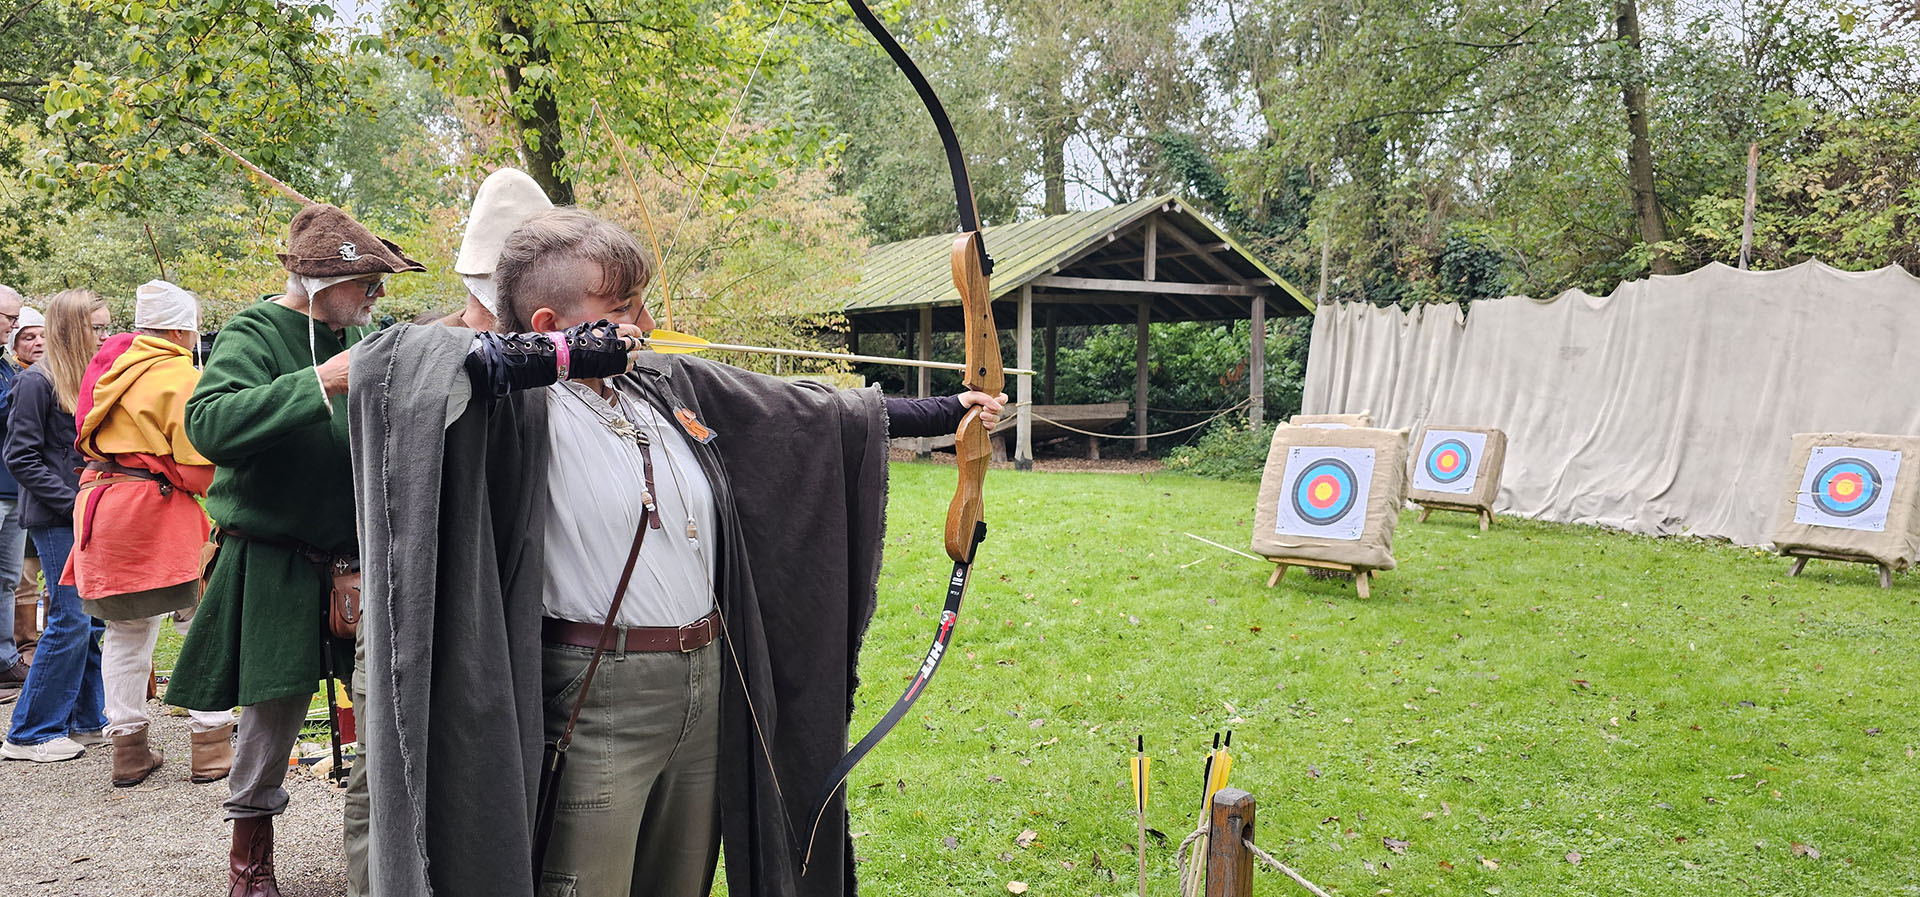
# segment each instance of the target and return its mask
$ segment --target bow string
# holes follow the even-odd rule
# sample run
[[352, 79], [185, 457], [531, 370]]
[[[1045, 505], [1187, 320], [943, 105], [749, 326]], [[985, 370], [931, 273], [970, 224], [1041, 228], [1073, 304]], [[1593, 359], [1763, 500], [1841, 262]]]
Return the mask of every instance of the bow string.
[[[955, 431], [958, 483], [945, 520], [944, 546], [953, 564], [942, 612], [923, 661], [906, 688], [882, 719], [835, 764], [809, 814], [813, 820], [802, 868], [805, 875], [821, 823], [835, 795], [842, 789], [852, 769], [904, 718], [932, 678], [949, 649], [979, 545], [985, 538], [983, 487], [992, 449], [989, 434], [978, 407], [969, 410]], [[994, 262], [986, 249], [964, 155], [950, 119], [933, 88], [919, 68], [863, 0], [847, 0], [854, 13], [913, 86], [938, 130], [952, 178], [959, 226], [951, 251], [952, 276], [961, 301], [965, 336], [965, 386], [992, 396], [1004, 391], [1004, 372], [991, 304], [990, 277]]]

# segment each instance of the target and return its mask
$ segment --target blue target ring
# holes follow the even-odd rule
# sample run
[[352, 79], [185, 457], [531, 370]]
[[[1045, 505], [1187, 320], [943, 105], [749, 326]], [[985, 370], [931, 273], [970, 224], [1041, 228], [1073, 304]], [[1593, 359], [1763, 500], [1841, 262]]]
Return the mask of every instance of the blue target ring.
[[1460, 439], [1448, 438], [1434, 445], [1423, 462], [1428, 476], [1437, 483], [1452, 484], [1462, 479], [1472, 467], [1472, 452]]
[[1871, 464], [1858, 458], [1847, 457], [1831, 462], [1820, 470], [1813, 479], [1812, 501], [1821, 512], [1837, 517], [1848, 517], [1858, 515], [1872, 506], [1884, 487], [1880, 472]]
[[1296, 477], [1290, 491], [1293, 508], [1302, 520], [1315, 525], [1328, 525], [1338, 521], [1352, 511], [1355, 505], [1355, 474], [1351, 467], [1338, 459], [1324, 458], [1307, 465]]

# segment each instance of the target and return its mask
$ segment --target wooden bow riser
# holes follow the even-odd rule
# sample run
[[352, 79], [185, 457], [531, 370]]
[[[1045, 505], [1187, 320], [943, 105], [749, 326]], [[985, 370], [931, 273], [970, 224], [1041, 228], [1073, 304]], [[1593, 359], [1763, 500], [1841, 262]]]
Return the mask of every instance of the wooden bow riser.
[[[963, 382], [969, 388], [994, 396], [1004, 391], [1004, 373], [991, 306], [989, 278], [982, 265], [983, 251], [979, 232], [967, 232], [956, 237], [951, 256], [954, 283], [960, 295], [965, 323], [966, 375]], [[976, 526], [984, 517], [983, 483], [991, 456], [991, 442], [987, 426], [981, 421], [978, 407], [969, 410], [956, 430], [955, 444], [958, 484], [947, 515], [944, 542], [949, 557], [957, 562], [971, 562], [974, 551]]]

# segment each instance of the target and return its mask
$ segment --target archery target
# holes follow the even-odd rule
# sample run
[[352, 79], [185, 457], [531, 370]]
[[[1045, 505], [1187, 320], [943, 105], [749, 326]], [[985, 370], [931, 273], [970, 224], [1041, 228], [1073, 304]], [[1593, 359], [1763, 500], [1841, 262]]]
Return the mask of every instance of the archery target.
[[1373, 449], [1320, 446], [1296, 446], [1289, 448], [1283, 479], [1285, 489], [1278, 501], [1275, 534], [1358, 541], [1364, 529], [1370, 481], [1373, 477], [1375, 454]]
[[1425, 433], [1413, 474], [1412, 488], [1423, 491], [1467, 495], [1473, 492], [1477, 483], [1481, 462], [1486, 452], [1487, 433], [1453, 430], [1430, 430]]
[[1901, 453], [1897, 451], [1835, 446], [1815, 446], [1811, 450], [1796, 499], [1794, 522], [1802, 524], [1877, 532], [1885, 532], [1888, 508], [1900, 465]]

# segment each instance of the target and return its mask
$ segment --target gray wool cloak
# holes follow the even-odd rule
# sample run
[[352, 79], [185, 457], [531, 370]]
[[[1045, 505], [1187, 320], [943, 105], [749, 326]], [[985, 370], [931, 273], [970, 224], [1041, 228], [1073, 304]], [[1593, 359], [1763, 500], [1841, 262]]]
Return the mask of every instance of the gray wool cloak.
[[[548, 452], [545, 391], [516, 394], [493, 403], [473, 396], [462, 364], [473, 334], [445, 327], [403, 325], [367, 338], [355, 354], [350, 383], [355, 482], [363, 561], [369, 692], [362, 714], [372, 806], [371, 891], [384, 897], [531, 897], [537, 880], [530, 864], [530, 835], [543, 733], [539, 643]], [[691, 442], [714, 492], [719, 527], [716, 584], [726, 639], [720, 728], [722, 831], [730, 894], [776, 897], [828, 897], [856, 892], [843, 797], [830, 804], [804, 878], [800, 860], [811, 825], [807, 807], [846, 748], [859, 647], [874, 608], [883, 534], [886, 485], [886, 420], [879, 392], [797, 384], [692, 357], [648, 355], [615, 386], [667, 415], [686, 408], [715, 434], [709, 443]]]

